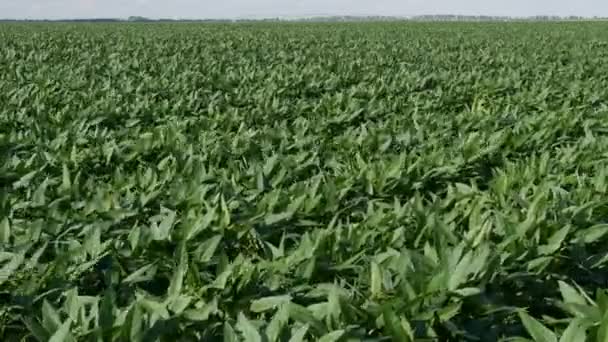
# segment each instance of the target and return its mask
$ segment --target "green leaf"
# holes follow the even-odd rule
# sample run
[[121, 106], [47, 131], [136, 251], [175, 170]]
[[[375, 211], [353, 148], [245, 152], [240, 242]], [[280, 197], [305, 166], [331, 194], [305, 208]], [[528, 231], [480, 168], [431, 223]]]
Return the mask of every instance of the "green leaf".
[[48, 245], [48, 242], [45, 242], [42, 246], [35, 251], [30, 258], [26, 263], [23, 269], [25, 271], [31, 270], [32, 269], [37, 266], [38, 266], [38, 262], [40, 258], [46, 249]]
[[93, 226], [89, 229], [83, 242], [83, 247], [88, 254], [93, 258], [97, 257], [102, 253], [101, 240], [101, 228]]
[[583, 305], [588, 305], [586, 299], [581, 295], [579, 293], [576, 289], [564, 282], [560, 280], [558, 282], [560, 291], [563, 299], [565, 303], [571, 303]]
[[567, 328], [562, 335], [559, 342], [577, 342], [581, 341], [582, 342], [587, 340], [586, 330], [578, 319], [573, 319], [570, 323]]
[[535, 195], [535, 197], [531, 204], [528, 206], [525, 220], [517, 226], [517, 233], [519, 238], [524, 238], [528, 233], [535, 225], [539, 217], [538, 216], [542, 213], [542, 209], [546, 202], [545, 193], [540, 191]]
[[232, 327], [229, 323], [225, 322], [224, 324], [223, 331], [223, 338], [224, 342], [239, 342], [239, 339], [237, 335]]
[[[196, 221], [187, 225], [186, 224], [184, 236], [185, 237], [185, 241], [189, 241], [194, 239], [197, 235], [206, 230], [217, 217], [217, 213], [215, 208], [207, 208], [207, 213], [203, 217]], [[215, 239], [219, 236], [216, 236], [211, 239]], [[211, 243], [209, 239], [206, 243]], [[221, 239], [221, 235], [219, 238]]]
[[603, 289], [597, 289], [596, 294], [596, 300], [598, 308], [600, 311], [601, 315], [607, 314], [608, 310], [608, 295], [607, 290]]
[[606, 314], [605, 312], [601, 320], [600, 325], [597, 331], [596, 342], [608, 342], [608, 311]]
[[113, 289], [109, 288], [105, 290], [103, 297], [102, 296], [101, 300], [98, 319], [98, 323], [105, 340], [111, 338], [112, 329], [114, 324], [114, 305], [115, 301], [114, 300], [115, 295]]
[[59, 190], [64, 193], [70, 191], [72, 187], [72, 183], [70, 177], [70, 173], [68, 168], [66, 164], [63, 164], [62, 169], [62, 183]]
[[157, 266], [153, 264], [149, 264], [140, 268], [125, 278], [122, 282], [127, 284], [130, 283], [134, 284], [140, 282], [149, 281], [153, 279], [155, 275], [157, 270]]
[[276, 155], [275, 153], [274, 155], [267, 159], [265, 164], [263, 168], [263, 174], [266, 176], [268, 176], [274, 169], [277, 163], [278, 157], [277, 153]]
[[184, 277], [187, 271], [188, 265], [188, 258], [187, 251], [185, 245], [181, 245], [178, 249], [179, 251], [179, 263], [173, 275], [169, 288], [167, 292], [169, 298], [175, 298], [179, 296], [182, 290], [183, 283]]
[[593, 243], [603, 238], [608, 232], [608, 224], [599, 224], [576, 232], [576, 242], [587, 244]]
[[339, 340], [343, 335], [344, 337], [345, 331], [343, 330], [337, 330], [326, 334], [319, 339], [318, 342], [335, 342]]
[[169, 302], [168, 308], [175, 314], [178, 315], [182, 313], [190, 304], [191, 303], [193, 298], [191, 296], [185, 295], [177, 295], [179, 296], [170, 297]]
[[25, 325], [29, 331], [38, 342], [47, 342], [50, 338], [49, 332], [40, 324], [36, 318], [28, 317], [24, 317], [23, 320]]
[[126, 318], [125, 325], [122, 327], [123, 331], [123, 335], [127, 340], [132, 341], [139, 341], [143, 335], [144, 319], [140, 306], [135, 302], [131, 307], [128, 313]]
[[253, 312], [259, 313], [278, 308], [280, 306], [291, 301], [291, 296], [287, 295], [277, 296], [267, 297], [256, 300], [253, 301], [250, 306], [250, 310]]
[[519, 315], [522, 322], [528, 332], [531, 336], [535, 342], [557, 342], [557, 338], [555, 334], [541, 323], [523, 311], [519, 311]]
[[62, 324], [61, 325], [57, 331], [51, 336], [48, 342], [69, 342], [74, 341], [74, 338], [71, 336], [70, 331], [71, 323], [72, 323], [70, 319], [68, 319]]
[[460, 286], [468, 280], [468, 278], [472, 271], [470, 266], [472, 262], [473, 255], [471, 251], [469, 251], [462, 258], [458, 263], [454, 269], [449, 272], [448, 290], [455, 291]]
[[213, 298], [210, 302], [204, 304], [201, 308], [195, 309], [188, 309], [183, 312], [184, 317], [190, 320], [195, 321], [207, 321], [211, 315], [215, 314], [219, 312], [217, 298]]
[[462, 302], [457, 302], [446, 305], [437, 312], [438, 317], [440, 318], [441, 322], [445, 322], [450, 320], [454, 317], [459, 314], [461, 310]]
[[462, 297], [468, 297], [477, 295], [481, 293], [481, 290], [478, 288], [463, 288], [459, 289], [452, 292]]
[[140, 299], [139, 303], [143, 309], [145, 309], [150, 315], [156, 319], [160, 318], [165, 319], [169, 319], [169, 313], [167, 310], [167, 304], [159, 302], [155, 300], [146, 298], [145, 297]]
[[42, 324], [47, 332], [53, 333], [57, 331], [61, 325], [61, 320], [59, 315], [53, 306], [46, 300], [44, 300], [42, 306]]
[[32, 171], [21, 177], [17, 182], [13, 183], [13, 188], [15, 189], [24, 188], [28, 186], [33, 178], [35, 177], [38, 172], [37, 169], [36, 171]]
[[10, 223], [7, 217], [6, 217], [0, 221], [0, 243], [8, 244], [10, 241], [11, 234], [11, 230]]
[[141, 229], [139, 226], [134, 226], [136, 227], [132, 227], [129, 233], [127, 238], [130, 244], [131, 249], [134, 250], [139, 246], [140, 241]]
[[302, 205], [307, 198], [308, 198], [308, 194], [305, 194], [300, 196], [290, 203], [288, 206], [287, 212], [294, 214], [302, 207]]
[[326, 330], [323, 324], [318, 320], [315, 317], [310, 310], [300, 305], [293, 303], [288, 303], [290, 318], [298, 322], [305, 324], [314, 329], [316, 333], [326, 333]]
[[174, 223], [176, 218], [176, 213], [173, 211], [168, 210], [167, 213], [159, 225], [158, 228], [160, 235], [160, 240], [164, 240], [165, 239], [170, 235], [170, 231], [173, 226]]
[[575, 303], [565, 303], [561, 304], [557, 305], [561, 307], [566, 311], [576, 317], [585, 318], [598, 321], [601, 319], [601, 314], [599, 310], [596, 306], [588, 305], [583, 305]]
[[201, 244], [200, 248], [203, 252], [198, 259], [198, 262], [202, 263], [206, 263], [210, 261], [214, 255], [222, 239], [222, 235], [217, 235], [207, 240]]
[[539, 247], [540, 254], [547, 255], [554, 253], [559, 250], [563, 242], [567, 236], [570, 230], [570, 226], [566, 226], [561, 229], [555, 232], [548, 240], [546, 245]]
[[266, 335], [269, 341], [279, 341], [282, 332], [284, 328], [288, 325], [289, 321], [289, 310], [287, 305], [283, 305], [277, 311], [268, 325], [266, 329]]
[[372, 262], [371, 264], [370, 281], [370, 289], [372, 297], [376, 298], [382, 295], [383, 291], [382, 290], [382, 273], [380, 267], [376, 262]]
[[77, 288], [73, 288], [64, 293], [65, 299], [64, 309], [69, 317], [72, 321], [78, 321], [78, 314], [82, 305], [79, 298]]
[[232, 277], [234, 272], [235, 272], [234, 267], [235, 266], [230, 265], [222, 273], [217, 276], [213, 282], [209, 287], [217, 289], [224, 290], [226, 287], [228, 280]]
[[309, 325], [305, 324], [296, 330], [292, 331], [292, 335], [289, 341], [290, 342], [303, 342], [306, 335], [309, 329]]
[[239, 313], [237, 323], [237, 329], [243, 334], [244, 341], [249, 342], [262, 342], [262, 338], [256, 327], [241, 313]]
[[39, 186], [34, 193], [32, 199], [33, 204], [37, 206], [41, 206], [45, 205], [47, 201], [46, 194], [47, 189], [49, 184], [49, 180], [47, 177]]
[[287, 220], [291, 219], [293, 217], [293, 213], [289, 212], [283, 212], [283, 213], [267, 215], [265, 219], [265, 224], [267, 225], [271, 225]]
[[389, 335], [392, 336], [394, 341], [409, 342], [413, 341], [413, 336], [403, 329], [400, 321], [394, 312], [394, 311], [387, 307], [385, 307], [383, 311], [383, 317], [385, 326], [388, 331]]

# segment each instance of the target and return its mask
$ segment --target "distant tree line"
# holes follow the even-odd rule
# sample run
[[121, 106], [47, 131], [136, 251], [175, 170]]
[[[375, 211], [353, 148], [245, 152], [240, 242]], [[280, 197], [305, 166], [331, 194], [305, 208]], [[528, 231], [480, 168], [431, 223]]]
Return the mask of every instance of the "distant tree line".
[[544, 21], [576, 20], [601, 19], [598, 17], [591, 18], [579, 16], [557, 16], [541, 15], [525, 17], [494, 16], [481, 15], [477, 16], [457, 15], [423, 15], [411, 17], [411, 19], [416, 20], [441, 21], [498, 21], [521, 20]]
[[81, 19], [0, 19], [0, 22], [123, 22], [124, 20], [112, 18], [85, 18]]
[[153, 19], [140, 16], [131, 16], [126, 19], [116, 18], [94, 18], [72, 19], [0, 19], [0, 22], [89, 22], [93, 23], [98, 22], [216, 22], [220, 23], [233, 22], [280, 22], [284, 21], [295, 22], [348, 22], [371, 21], [405, 21], [409, 20], [414, 21], [504, 21], [519, 20], [542, 21], [585, 20], [593, 19], [598, 20], [608, 19], [603, 17], [559, 16], [540, 15], [536, 16], [526, 17], [490, 16], [482, 15], [477, 16], [461, 15], [451, 15], [422, 15], [405, 17], [393, 16], [318, 16], [299, 18], [279, 17], [273, 18], [251, 19], [173, 19], [167, 18]]

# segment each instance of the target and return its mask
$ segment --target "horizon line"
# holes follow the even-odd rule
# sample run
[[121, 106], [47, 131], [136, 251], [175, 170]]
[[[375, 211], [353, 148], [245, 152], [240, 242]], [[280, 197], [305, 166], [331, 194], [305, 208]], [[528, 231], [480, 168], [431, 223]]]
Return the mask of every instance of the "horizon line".
[[604, 16], [560, 15], [550, 14], [520, 15], [516, 16], [508, 15], [472, 14], [447, 14], [442, 14], [393, 15], [365, 14], [319, 14], [297, 15], [248, 15], [229, 17], [161, 17], [149, 17], [136, 15], [125, 17], [67, 17], [45, 18], [26, 17], [14, 18], [0, 18], [0, 21], [53, 21], [76, 20], [108, 20], [127, 21], [136, 19], [155, 21], [169, 20], [180, 21], [223, 21], [246, 20], [260, 20], [282, 19], [286, 20], [336, 18], [376, 18], [399, 19], [403, 20], [430, 17], [451, 17], [474, 18], [520, 19], [534, 19], [543, 18], [566, 19], [572, 18], [581, 19], [595, 19], [608, 18]]

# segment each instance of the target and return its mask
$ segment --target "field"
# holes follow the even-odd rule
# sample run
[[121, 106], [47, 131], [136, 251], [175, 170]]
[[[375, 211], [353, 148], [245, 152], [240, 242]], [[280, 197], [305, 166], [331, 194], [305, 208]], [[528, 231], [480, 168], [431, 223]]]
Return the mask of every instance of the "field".
[[608, 22], [555, 23], [97, 24], [5, 24], [0, 26], [0, 340], [5, 341], [456, 341], [608, 341]]

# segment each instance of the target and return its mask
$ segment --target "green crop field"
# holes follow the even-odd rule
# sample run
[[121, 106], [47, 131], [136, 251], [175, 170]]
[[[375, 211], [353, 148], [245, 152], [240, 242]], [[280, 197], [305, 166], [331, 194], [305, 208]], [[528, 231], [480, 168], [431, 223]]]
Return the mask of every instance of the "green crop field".
[[608, 342], [608, 22], [523, 23], [394, 23], [84, 24], [0, 24], [0, 341], [268, 341], [523, 341], [554, 342]]

